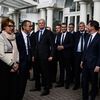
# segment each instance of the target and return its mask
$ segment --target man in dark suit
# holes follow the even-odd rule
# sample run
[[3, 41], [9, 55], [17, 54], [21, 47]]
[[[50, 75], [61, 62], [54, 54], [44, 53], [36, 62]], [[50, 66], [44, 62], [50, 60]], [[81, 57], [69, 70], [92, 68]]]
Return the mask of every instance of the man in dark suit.
[[[57, 57], [57, 51], [55, 47], [55, 54], [54, 54], [54, 58], [52, 63], [52, 82], [57, 82], [57, 68], [58, 68], [58, 57]], [[57, 42], [57, 38], [59, 34], [61, 34], [61, 24], [58, 24], [56, 25], [55, 30], [56, 32], [54, 32], [55, 44], [56, 45], [56, 42]], [[56, 47], [56, 46], [55, 46]]]
[[85, 39], [87, 34], [85, 30], [85, 26], [84, 22], [80, 22], [79, 27], [79, 31], [74, 34], [73, 33], [74, 39], [74, 85], [73, 90], [75, 90], [79, 89], [80, 85], [80, 72], [81, 74], [80, 64], [82, 56], [82, 54], [84, 50]]
[[[98, 73], [100, 70], [100, 35], [98, 34], [99, 24], [97, 21], [93, 20], [91, 20], [90, 22], [89, 20], [88, 27], [90, 35], [88, 36], [87, 36], [86, 40], [85, 49], [83, 55], [81, 64], [82, 72], [82, 92], [83, 100], [95, 100], [96, 95], [97, 91], [98, 79]], [[89, 81], [91, 81], [91, 90], [90, 99], [89, 97]]]
[[31, 26], [32, 28], [31, 23], [29, 20], [26, 20], [22, 22], [22, 27], [20, 28], [22, 28], [21, 32], [16, 33], [16, 37], [17, 45], [19, 53], [19, 60], [20, 58], [19, 63], [20, 63], [19, 66], [19, 70], [18, 85], [18, 95], [17, 99], [19, 100], [23, 100], [22, 99], [24, 95], [26, 85], [29, 74], [29, 70], [31, 65], [32, 58], [31, 49], [31, 45], [30, 41], [29, 34], [31, 30]]
[[[34, 67], [35, 75], [35, 87], [34, 91], [40, 91], [41, 89], [41, 85], [43, 86], [43, 90], [41, 94], [41, 96], [48, 95], [49, 93], [49, 89], [51, 84], [50, 83], [51, 80], [49, 79], [51, 78], [50, 75], [51, 74], [49, 70], [50, 66], [49, 66], [53, 59], [54, 55], [54, 39], [53, 34], [49, 29], [48, 31], [45, 27], [45, 20], [41, 19], [38, 21], [39, 29], [40, 30], [35, 33], [35, 48], [34, 57], [35, 69]], [[40, 81], [41, 79], [42, 77], [42, 82]], [[41, 73], [41, 78], [40, 76]]]
[[[75, 73], [74, 69], [75, 71], [74, 66], [74, 48], [72, 54], [71, 67], [71, 83], [75, 82], [74, 81], [74, 71]], [[74, 41], [75, 40], [74, 37], [75, 33], [74, 29], [75, 27], [74, 23], [70, 23], [68, 27], [68, 32], [70, 32], [73, 36]]]
[[[62, 34], [59, 34], [59, 36], [57, 38], [56, 48], [58, 53], [57, 52], [58, 56], [57, 54], [59, 60], [60, 68], [60, 73], [59, 82], [56, 86], [56, 87], [60, 87], [64, 86], [64, 78], [65, 80], [65, 88], [68, 89], [70, 85], [70, 64], [72, 55], [71, 57], [72, 53], [73, 45], [74, 42], [73, 41], [72, 33], [71, 35], [68, 31], [67, 33], [67, 28], [66, 23], [62, 23], [61, 26]], [[65, 76], [65, 72], [66, 70], [66, 74]]]

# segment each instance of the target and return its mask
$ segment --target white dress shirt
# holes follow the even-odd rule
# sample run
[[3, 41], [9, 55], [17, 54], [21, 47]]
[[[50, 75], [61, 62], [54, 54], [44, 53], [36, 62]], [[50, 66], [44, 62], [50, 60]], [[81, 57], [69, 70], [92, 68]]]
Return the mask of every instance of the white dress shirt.
[[[81, 49], [81, 42], [82, 36], [80, 36], [79, 43], [78, 42], [77, 52], [82, 52]], [[84, 50], [85, 41], [83, 37], [83, 48]], [[82, 33], [83, 35], [85, 34], [83, 33]]]
[[27, 34], [26, 33], [22, 31], [22, 33], [24, 40], [27, 53], [28, 56], [28, 51], [27, 40]]
[[65, 33], [63, 33], [61, 34], [60, 43], [61, 45], [64, 41], [65, 37], [67, 33], [66, 31]]
[[[39, 30], [39, 36], [38, 36], [38, 40], [40, 42], [40, 36], [41, 36], [41, 34], [43, 35], [44, 32], [45, 30], [45, 28], [41, 30]], [[41, 33], [42, 32], [42, 33]]]
[[[91, 41], [92, 43], [92, 41], [97, 33], [97, 32], [91, 34], [92, 38]], [[88, 47], [90, 43], [90, 38], [91, 38], [90, 36], [87, 44], [87, 48]]]

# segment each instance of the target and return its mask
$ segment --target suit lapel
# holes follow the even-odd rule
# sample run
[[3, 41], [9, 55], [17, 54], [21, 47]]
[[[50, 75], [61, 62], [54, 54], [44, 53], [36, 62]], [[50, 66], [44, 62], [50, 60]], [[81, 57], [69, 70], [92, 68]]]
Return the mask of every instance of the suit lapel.
[[66, 32], [66, 33], [63, 43], [67, 40], [68, 36], [68, 32]]
[[[42, 35], [42, 37], [40, 41], [41, 42], [45, 36], [47, 31], [45, 30], [47, 29], [45, 29]], [[38, 43], [39, 34], [39, 30], [36, 34], [36, 39]]]
[[26, 49], [25, 42], [23, 36], [21, 32], [20, 36], [20, 40], [22, 44], [26, 51]]
[[36, 33], [36, 39], [37, 43], [38, 43], [39, 31]]
[[88, 48], [92, 46], [94, 44], [98, 37], [98, 34], [96, 34], [91, 43], [88, 47]]
[[77, 45], [78, 45], [80, 38], [81, 35], [80, 32], [78, 32], [77, 37]]
[[44, 38], [46, 34], [47, 30], [45, 29], [42, 35], [42, 37], [40, 41], [42, 41]]

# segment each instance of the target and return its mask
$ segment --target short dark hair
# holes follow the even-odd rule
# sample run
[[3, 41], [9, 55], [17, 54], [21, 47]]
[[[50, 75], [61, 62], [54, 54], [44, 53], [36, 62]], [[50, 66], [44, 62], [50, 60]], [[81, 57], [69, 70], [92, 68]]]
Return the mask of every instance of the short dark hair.
[[9, 25], [9, 22], [13, 24], [14, 25], [15, 24], [13, 20], [9, 18], [4, 18], [3, 20], [2, 18], [1, 25], [1, 30], [5, 30], [5, 27]]
[[75, 26], [74, 23], [69, 23], [69, 25]]
[[27, 26], [26, 25], [27, 22], [31, 23], [32, 22], [28, 20], [24, 20], [21, 25], [21, 26], [23, 30], [23, 26]]
[[89, 22], [90, 26], [92, 26], [96, 29], [94, 30], [99, 30], [99, 22], [95, 20], [90, 20]]
[[56, 24], [56, 26], [60, 26], [61, 28], [61, 24]]
[[60, 24], [62, 25], [66, 25], [67, 27], [67, 24], [65, 23]]

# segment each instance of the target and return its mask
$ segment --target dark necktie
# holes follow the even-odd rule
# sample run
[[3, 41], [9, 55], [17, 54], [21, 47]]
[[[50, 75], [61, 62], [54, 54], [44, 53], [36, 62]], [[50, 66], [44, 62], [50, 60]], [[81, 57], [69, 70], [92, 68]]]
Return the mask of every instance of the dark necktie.
[[38, 41], [40, 42], [42, 38], [42, 30], [41, 32], [40, 30], [39, 35]]
[[90, 35], [87, 46], [88, 48], [91, 43], [92, 41], [92, 35]]
[[81, 52], [83, 52], [84, 48], [84, 43], [83, 45], [84, 39], [84, 34], [82, 34], [81, 37]]
[[31, 53], [31, 46], [30, 41], [30, 37], [31, 36], [27, 35], [27, 45], [28, 53], [29, 57]]

